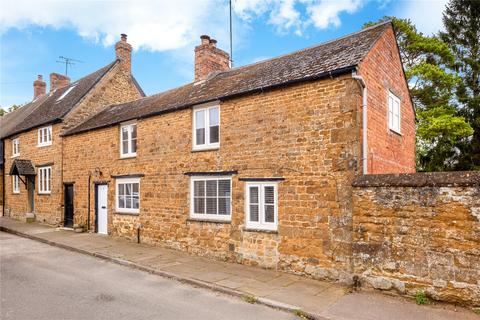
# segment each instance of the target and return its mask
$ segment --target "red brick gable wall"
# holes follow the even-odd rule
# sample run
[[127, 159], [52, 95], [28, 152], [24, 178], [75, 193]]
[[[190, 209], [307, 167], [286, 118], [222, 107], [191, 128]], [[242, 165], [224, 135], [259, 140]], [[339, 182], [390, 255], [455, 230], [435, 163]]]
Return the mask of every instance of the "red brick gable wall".
[[[415, 172], [415, 116], [411, 102], [408, 87], [405, 79], [393, 29], [389, 28], [375, 44], [369, 53], [359, 66], [359, 73], [365, 80], [368, 90], [368, 164], [368, 173], [408, 173]], [[401, 101], [401, 135], [389, 130], [388, 121], [388, 90], [395, 94]]]

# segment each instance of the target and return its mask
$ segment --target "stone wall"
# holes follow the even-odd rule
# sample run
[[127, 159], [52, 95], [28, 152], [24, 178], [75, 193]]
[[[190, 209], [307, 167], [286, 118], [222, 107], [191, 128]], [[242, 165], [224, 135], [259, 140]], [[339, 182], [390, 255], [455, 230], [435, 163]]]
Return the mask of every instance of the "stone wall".
[[395, 175], [369, 175], [357, 178], [354, 182], [353, 245], [354, 272], [360, 276], [365, 285], [384, 290], [395, 290], [401, 293], [413, 295], [419, 290], [424, 291], [434, 299], [480, 305], [480, 172], [426, 173]]

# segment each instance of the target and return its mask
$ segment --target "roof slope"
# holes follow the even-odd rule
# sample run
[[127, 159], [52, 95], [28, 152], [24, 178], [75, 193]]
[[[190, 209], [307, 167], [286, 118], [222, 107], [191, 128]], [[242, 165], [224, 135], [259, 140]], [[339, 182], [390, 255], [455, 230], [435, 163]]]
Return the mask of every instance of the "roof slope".
[[65, 133], [65, 135], [69, 135], [116, 124], [124, 121], [151, 116], [184, 108], [197, 104], [262, 90], [291, 83], [316, 79], [350, 71], [361, 62], [378, 38], [392, 25], [389, 21], [338, 39], [272, 59], [214, 74], [204, 81], [189, 84], [158, 94], [123, 104], [112, 105]]
[[76, 105], [92, 88], [118, 61], [114, 61], [100, 69], [74, 82], [67, 86], [41, 96], [24, 106], [0, 118], [0, 139], [46, 124], [61, 120], [69, 111], [73, 109]]

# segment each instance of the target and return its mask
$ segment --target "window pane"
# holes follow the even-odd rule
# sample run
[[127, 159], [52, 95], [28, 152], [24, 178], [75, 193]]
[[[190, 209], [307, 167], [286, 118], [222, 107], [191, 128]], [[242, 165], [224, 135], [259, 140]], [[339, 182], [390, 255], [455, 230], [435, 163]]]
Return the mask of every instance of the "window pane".
[[205, 144], [205, 129], [203, 128], [199, 129], [196, 129], [196, 144], [199, 145]]
[[210, 132], [210, 143], [218, 143], [219, 141], [219, 127], [218, 125], [216, 126], [212, 126], [209, 128]]
[[274, 205], [267, 205], [266, 203], [265, 208], [265, 222], [269, 222], [273, 223], [274, 221]]
[[206, 213], [209, 214], [217, 214], [217, 198], [207, 198], [206, 201]]
[[213, 108], [210, 108], [209, 111], [209, 126], [218, 126], [219, 124], [219, 108], [217, 107]]
[[131, 153], [136, 153], [137, 147], [137, 141], [136, 139], [132, 139], [131, 144]]
[[137, 125], [132, 125], [131, 128], [131, 137], [132, 139], [136, 139], [137, 137]]
[[135, 184], [132, 184], [133, 191], [133, 195], [138, 197], [139, 193], [139, 184], [137, 183], [133, 183]]
[[124, 196], [125, 194], [125, 189], [124, 184], [119, 184], [118, 187], [119, 188], [118, 192], [119, 196]]
[[230, 197], [230, 180], [218, 180], [218, 196], [223, 197]]
[[207, 180], [206, 183], [206, 193], [207, 197], [216, 197], [217, 195], [217, 180]]
[[249, 216], [250, 221], [254, 222], [258, 222], [259, 220], [259, 216], [258, 207], [259, 209], [258, 205], [250, 205], [250, 218]]
[[195, 111], [195, 119], [196, 129], [205, 128], [205, 110]]
[[218, 214], [223, 215], [229, 215], [230, 213], [230, 199], [228, 198], [219, 198], [218, 201]]
[[122, 127], [122, 141], [127, 141], [128, 139], [128, 127]]
[[127, 154], [129, 153], [128, 148], [128, 140], [124, 140], [122, 143], [122, 154]]
[[194, 196], [197, 197], [204, 197], [205, 195], [205, 181], [194, 181]]
[[138, 196], [134, 196], [133, 199], [133, 208], [135, 209], [139, 209], [139, 198]]
[[259, 199], [259, 188], [255, 186], [251, 186], [250, 188], [249, 186], [249, 199], [250, 203], [249, 205], [250, 215], [249, 217], [250, 221], [257, 222], [259, 221], [259, 205], [258, 207]]
[[274, 187], [272, 186], [266, 186], [265, 185], [264, 190], [265, 203], [270, 204], [274, 204]]
[[125, 184], [125, 194], [126, 196], [130, 196], [132, 193], [132, 184], [128, 183], [129, 184]]
[[48, 128], [47, 129], [48, 137], [48, 141], [51, 141], [52, 139], [52, 137], [51, 132], [52, 134], [51, 129], [50, 127]]
[[257, 204], [259, 203], [258, 196], [259, 192], [259, 188], [255, 186], [251, 186], [250, 188], [249, 186], [249, 200], [251, 204]]
[[204, 214], [205, 212], [205, 198], [195, 198], [194, 201], [194, 213], [197, 214]]
[[130, 196], [125, 196], [125, 208], [130, 209], [132, 208], [132, 197]]
[[121, 208], [125, 208], [125, 198], [122, 194], [122, 196], [119, 196], [118, 199], [118, 207]]

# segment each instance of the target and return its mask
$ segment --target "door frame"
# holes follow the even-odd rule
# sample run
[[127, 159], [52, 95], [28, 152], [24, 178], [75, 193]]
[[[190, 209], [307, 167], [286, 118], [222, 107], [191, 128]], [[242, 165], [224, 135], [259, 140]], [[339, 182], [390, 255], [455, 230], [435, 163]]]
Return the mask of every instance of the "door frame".
[[[95, 221], [94, 232], [97, 233], [98, 233], [98, 187], [102, 185], [106, 185], [107, 187], [107, 207], [108, 205], [108, 183], [106, 182], [95, 182], [95, 184], [94, 191], [95, 189], [94, 196], [95, 216]], [[108, 224], [108, 209], [107, 211], [107, 226]]]
[[64, 188], [64, 195], [63, 193], [64, 201], [64, 214], [63, 218], [64, 222], [64, 227], [66, 227], [66, 208], [67, 210], [66, 201], [67, 200], [66, 191], [67, 187], [71, 186], [72, 188], [72, 228], [74, 224], [74, 196], [75, 194], [74, 183], [65, 183], [63, 184]]

